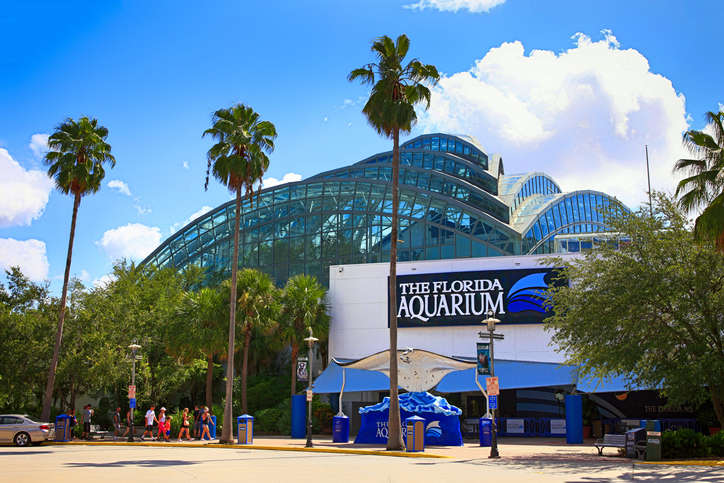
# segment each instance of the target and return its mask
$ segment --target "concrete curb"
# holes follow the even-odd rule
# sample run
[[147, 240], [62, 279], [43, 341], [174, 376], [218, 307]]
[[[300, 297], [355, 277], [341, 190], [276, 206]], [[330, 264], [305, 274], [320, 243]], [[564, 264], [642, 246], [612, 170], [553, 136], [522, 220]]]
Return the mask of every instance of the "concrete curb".
[[665, 465], [671, 466], [675, 465], [688, 466], [701, 466], [720, 467], [724, 467], [724, 461], [720, 460], [677, 460], [675, 461], [637, 461], [636, 464], [651, 465]]
[[[438, 455], [429, 453], [417, 452], [406, 452], [352, 449], [326, 448], [315, 447], [311, 448], [301, 447], [276, 446], [260, 445], [229, 445], [212, 442], [195, 444], [189, 443], [173, 443], [143, 442], [139, 441], [132, 444], [139, 446], [146, 446], [172, 448], [177, 447], [198, 448], [202, 447], [217, 448], [242, 449], [281, 451], [311, 452], [322, 453], [367, 455], [401, 457], [406, 458], [421, 458], [454, 459], [452, 456]], [[55, 445], [72, 445], [95, 446], [116, 446], [120, 444], [127, 443], [126, 441], [108, 441], [86, 442], [82, 441], [72, 442], [60, 442], [48, 441], [42, 444]]]

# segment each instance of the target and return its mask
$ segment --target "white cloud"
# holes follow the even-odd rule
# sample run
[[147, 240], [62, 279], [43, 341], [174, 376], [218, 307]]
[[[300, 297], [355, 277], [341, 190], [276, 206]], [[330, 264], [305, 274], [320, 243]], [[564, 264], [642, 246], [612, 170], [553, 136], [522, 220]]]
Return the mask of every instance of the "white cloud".
[[418, 3], [407, 5], [403, 7], [415, 10], [423, 10], [426, 8], [436, 9], [442, 11], [451, 11], [456, 12], [461, 9], [468, 10], [473, 13], [487, 12], [494, 7], [498, 5], [503, 4], [506, 0], [420, 0]]
[[90, 275], [87, 271], [83, 269], [80, 273], [75, 275], [81, 282], [84, 282], [90, 279]]
[[115, 260], [124, 257], [139, 261], [145, 258], [149, 254], [160, 244], [161, 238], [161, 230], [157, 227], [151, 227], [141, 224], [136, 223], [130, 224], [106, 231], [100, 241], [94, 242], [107, 253], [111, 260]]
[[36, 157], [43, 157], [47, 153], [48, 149], [47, 143], [49, 138], [49, 133], [39, 133], [31, 136], [31, 141], [28, 146], [32, 150]]
[[271, 177], [263, 179], [263, 188], [268, 188], [287, 183], [299, 181], [303, 178], [301, 175], [293, 173], [286, 173], [281, 180]]
[[14, 266], [19, 266], [24, 275], [34, 281], [38, 281], [42, 280], [48, 276], [49, 264], [46, 254], [46, 245], [43, 241], [32, 239], [21, 241], [10, 238], [0, 239], [0, 269], [7, 270]]
[[185, 221], [174, 223], [170, 228], [171, 235], [176, 232], [180, 229], [199, 217], [212, 210], [212, 206], [204, 206], [196, 212], [189, 216]]
[[182, 163], [182, 167], [187, 170], [189, 169], [189, 166], [187, 161], [183, 161]]
[[114, 281], [115, 281], [115, 277], [112, 275], [108, 274], [93, 280], [92, 283], [93, 286], [99, 288], [104, 288], [110, 283]]
[[120, 180], [114, 180], [110, 180], [107, 184], [108, 187], [112, 189], [118, 193], [123, 194], [127, 196], [131, 196], [131, 193], [129, 189], [128, 184]]
[[0, 228], [18, 225], [30, 225], [33, 219], [37, 219], [42, 215], [49, 199], [49, 195], [54, 186], [53, 181], [41, 170], [25, 170], [18, 162], [14, 160], [6, 149], [0, 148], [0, 203]]
[[652, 189], [672, 189], [675, 183], [671, 175], [673, 163], [686, 154], [681, 145], [681, 134], [688, 128], [684, 97], [676, 92], [670, 80], [650, 71], [647, 59], [635, 49], [620, 50], [618, 40], [608, 31], [603, 31], [604, 39], [597, 42], [582, 34], [574, 35], [575, 47], [561, 53], [535, 50], [526, 55], [520, 41], [505, 43], [491, 50], [468, 71], [443, 77], [433, 93], [430, 110], [420, 115], [420, 126], [427, 132], [439, 131], [474, 134], [491, 153], [501, 153], [507, 174], [541, 170], [552, 176], [564, 190], [595, 189], [616, 196], [632, 208], [645, 199], [646, 181], [645, 144], [649, 149]]

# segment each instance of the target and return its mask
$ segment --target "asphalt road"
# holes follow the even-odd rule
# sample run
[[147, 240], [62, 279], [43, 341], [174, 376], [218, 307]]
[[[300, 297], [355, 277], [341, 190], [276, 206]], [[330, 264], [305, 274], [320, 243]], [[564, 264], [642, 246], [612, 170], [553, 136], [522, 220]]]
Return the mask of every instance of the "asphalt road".
[[498, 483], [576, 482], [663, 481], [724, 482], [724, 468], [710, 467], [634, 465], [629, 462], [611, 461], [562, 455], [556, 458], [522, 457], [493, 460], [482, 458], [463, 460], [318, 453], [206, 447], [155, 447], [112, 445], [103, 446], [79, 445], [49, 445], [29, 448], [0, 447], [0, 481], [107, 482], [128, 482], [132, 483], [172, 481], [176, 483], [195, 481], [267, 481], [333, 483], [378, 482], [467, 482], [483, 480]]

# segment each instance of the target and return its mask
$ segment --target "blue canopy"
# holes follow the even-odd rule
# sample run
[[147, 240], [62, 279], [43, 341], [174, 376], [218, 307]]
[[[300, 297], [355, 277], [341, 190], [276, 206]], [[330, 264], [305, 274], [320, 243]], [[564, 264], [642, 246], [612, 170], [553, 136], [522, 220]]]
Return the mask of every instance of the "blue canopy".
[[577, 388], [578, 392], [589, 393], [620, 392], [623, 392], [631, 390], [642, 390], [647, 388], [636, 386], [634, 386], [630, 389], [626, 387], [623, 377], [614, 377], [609, 380], [601, 381], [597, 379], [592, 379], [588, 377], [578, 379]]
[[[556, 363], [495, 360], [495, 376], [499, 378], [500, 389], [513, 389], [538, 387], [575, 385], [577, 366], [566, 366]], [[436, 392], [448, 393], [480, 391], [475, 382], [475, 368], [466, 370], [453, 372], [446, 375], [436, 387]], [[478, 381], [485, 388], [485, 376], [478, 376]]]

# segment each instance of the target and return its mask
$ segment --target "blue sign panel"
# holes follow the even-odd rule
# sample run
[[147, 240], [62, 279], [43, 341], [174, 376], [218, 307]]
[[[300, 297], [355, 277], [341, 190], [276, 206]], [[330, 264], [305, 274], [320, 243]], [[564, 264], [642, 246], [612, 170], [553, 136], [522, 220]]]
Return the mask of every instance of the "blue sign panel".
[[502, 323], [542, 323], [549, 314], [550, 303], [545, 293], [550, 286], [563, 286], [566, 282], [558, 277], [553, 268], [460, 272], [397, 276], [397, 289], [398, 327], [452, 326], [459, 325], [479, 325], [490, 309]]
[[489, 398], [489, 408], [492, 409], [497, 409], [498, 407], [497, 395], [490, 395]]
[[130, 402], [129, 407], [132, 408], [136, 408], [136, 398], [130, 398]]

